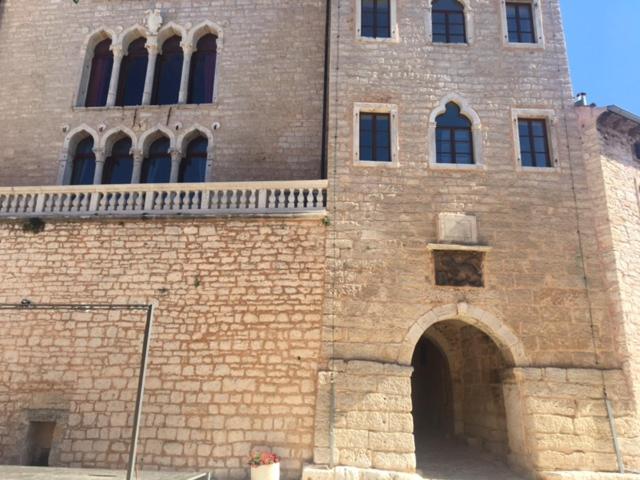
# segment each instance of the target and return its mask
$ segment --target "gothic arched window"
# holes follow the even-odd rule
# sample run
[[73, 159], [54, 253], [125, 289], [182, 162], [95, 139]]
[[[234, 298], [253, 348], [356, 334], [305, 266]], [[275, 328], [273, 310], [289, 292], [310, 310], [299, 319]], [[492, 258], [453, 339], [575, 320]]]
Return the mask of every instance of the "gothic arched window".
[[163, 137], [150, 144], [149, 152], [142, 165], [140, 183], [167, 183], [170, 181], [171, 167], [171, 156], [169, 152], [170, 143], [169, 138]]
[[436, 162], [444, 164], [474, 164], [472, 124], [470, 120], [462, 114], [459, 106], [455, 102], [451, 102], [446, 105], [446, 112], [436, 118]]
[[132, 143], [130, 137], [125, 137], [114, 144], [112, 148], [111, 155], [107, 158], [105, 162], [102, 180], [102, 184], [126, 184], [131, 182], [133, 170], [133, 158], [131, 153]]
[[190, 142], [187, 148], [186, 156], [181, 163], [179, 174], [179, 182], [184, 183], [204, 182], [206, 173], [208, 141], [204, 136], [198, 136]]
[[73, 160], [71, 175], [69, 182], [72, 185], [89, 185], [94, 183], [94, 178], [96, 163], [95, 153], [93, 152], [94, 142], [93, 138], [89, 136], [80, 141], [76, 147]]
[[197, 104], [212, 103], [213, 99], [217, 54], [217, 37], [213, 34], [206, 34], [197, 41], [196, 49], [192, 55], [188, 97], [188, 103], [193, 104]]
[[111, 39], [105, 39], [96, 45], [93, 56], [85, 101], [85, 107], [97, 107], [106, 105], [109, 89], [110, 81], [113, 65], [113, 53], [111, 49], [112, 42]]
[[464, 7], [458, 0], [434, 0], [432, 4], [432, 29], [433, 41], [440, 43], [466, 43], [466, 36]]
[[123, 106], [139, 105], [142, 103], [148, 60], [148, 52], [146, 48], [146, 40], [143, 36], [132, 42], [129, 46], [127, 55], [122, 58], [121, 68], [116, 101], [116, 105]]
[[175, 35], [165, 41], [162, 47], [162, 52], [157, 59], [152, 100], [152, 105], [169, 105], [178, 103], [183, 63], [183, 53], [180, 36]]

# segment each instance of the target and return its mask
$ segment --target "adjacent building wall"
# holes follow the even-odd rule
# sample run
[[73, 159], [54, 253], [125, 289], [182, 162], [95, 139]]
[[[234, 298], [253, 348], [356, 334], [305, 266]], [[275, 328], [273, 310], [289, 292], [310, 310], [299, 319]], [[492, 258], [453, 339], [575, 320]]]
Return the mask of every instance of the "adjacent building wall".
[[[282, 455], [285, 479], [299, 476], [303, 463], [312, 459], [317, 370], [319, 365], [324, 269], [325, 227], [319, 218], [310, 219], [136, 220], [88, 222], [61, 221], [48, 223], [43, 233], [26, 233], [20, 224], [0, 224], [0, 302], [20, 302], [24, 297], [36, 302], [113, 304], [159, 302], [152, 339], [139, 454], [146, 468], [214, 472], [219, 478], [244, 478], [248, 453], [254, 448], [269, 448]], [[21, 463], [29, 421], [50, 418], [58, 423], [51, 460], [54, 466], [122, 468], [126, 465], [144, 319], [139, 313], [108, 313], [19, 311], [0, 314], [0, 354], [3, 364], [0, 375], [0, 463]]]
[[634, 145], [640, 140], [640, 126], [635, 122], [607, 109], [586, 107], [578, 108], [585, 158], [589, 171], [590, 187], [593, 197], [592, 207], [598, 219], [598, 241], [605, 266], [610, 315], [613, 320], [616, 344], [626, 376], [625, 380], [632, 390], [635, 401], [635, 418], [626, 425], [630, 438], [622, 441], [626, 460], [633, 467], [638, 468], [640, 437], [640, 308], [638, 293], [640, 289], [640, 269], [637, 264], [640, 250], [640, 161], [635, 155]]
[[75, 107], [88, 38], [94, 32], [104, 27], [118, 34], [142, 22], [146, 11], [156, 7], [156, 1], [84, 0], [76, 4], [70, 0], [59, 0], [44, 3], [39, 0], [5, 0], [0, 6], [0, 124], [12, 126], [0, 131], [0, 156], [3, 168], [0, 185], [48, 185], [57, 183], [59, 161], [66, 132], [84, 124], [97, 131], [128, 126], [137, 137], [156, 126], [165, 126], [179, 135], [197, 124], [211, 130], [215, 122], [221, 126], [214, 133], [214, 156], [213, 179], [217, 181], [307, 179], [320, 178], [320, 169], [324, 43], [324, 2], [319, 0], [250, 2], [221, 1], [215, 4], [182, 0], [163, 3], [161, 10], [165, 23], [173, 22], [187, 30], [205, 21], [214, 22], [221, 30], [217, 70], [217, 101], [212, 105], [197, 105], [96, 108]]

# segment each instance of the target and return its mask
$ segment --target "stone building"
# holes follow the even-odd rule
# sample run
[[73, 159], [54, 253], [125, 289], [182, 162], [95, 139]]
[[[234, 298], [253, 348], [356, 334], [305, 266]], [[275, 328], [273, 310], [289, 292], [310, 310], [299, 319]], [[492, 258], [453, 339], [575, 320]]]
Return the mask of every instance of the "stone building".
[[[325, 479], [427, 476], [434, 454], [460, 441], [509, 464], [516, 472], [548, 478], [585, 470], [602, 479], [624, 467], [640, 471], [640, 320], [638, 255], [640, 239], [640, 119], [616, 107], [604, 109], [574, 105], [558, 0], [315, 0], [251, 2], [188, 0], [166, 2], [6, 0], [0, 4], [0, 196], [0, 304], [156, 304], [139, 446], [139, 462], [144, 468], [212, 471], [217, 478], [245, 478], [247, 454], [264, 447], [281, 454], [285, 478]], [[35, 309], [28, 306], [0, 314], [0, 463], [123, 468], [127, 463], [144, 320], [138, 312]]]

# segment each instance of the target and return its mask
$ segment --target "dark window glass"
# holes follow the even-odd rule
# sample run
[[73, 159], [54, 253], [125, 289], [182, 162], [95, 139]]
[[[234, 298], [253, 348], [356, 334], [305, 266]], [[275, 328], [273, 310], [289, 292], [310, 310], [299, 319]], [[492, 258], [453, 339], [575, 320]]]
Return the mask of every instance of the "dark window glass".
[[382, 38], [391, 38], [390, 0], [362, 0], [361, 5], [361, 34], [363, 37]]
[[162, 54], [157, 57], [156, 69], [152, 99], [152, 104], [157, 105], [164, 105], [177, 104], [178, 100], [181, 80], [183, 61], [183, 51], [180, 45], [181, 39], [179, 36], [173, 36], [164, 42], [162, 49]]
[[77, 146], [73, 160], [73, 166], [70, 181], [70, 185], [89, 185], [94, 183], [95, 165], [96, 167], [95, 156], [93, 151], [94, 143], [92, 137], [87, 137], [80, 142]]
[[462, 5], [456, 0], [435, 0], [432, 5], [433, 6], [432, 15], [433, 41], [440, 43], [466, 43], [466, 35], [464, 9]]
[[437, 163], [469, 164], [474, 164], [473, 145], [473, 138], [470, 119], [461, 114], [459, 106], [452, 102], [447, 104], [445, 113], [436, 118], [436, 159]]
[[518, 119], [521, 161], [523, 167], [552, 167], [551, 162], [547, 132], [546, 121], [541, 119]]
[[102, 180], [102, 184], [126, 184], [131, 182], [133, 167], [133, 159], [131, 153], [132, 142], [130, 138], [126, 137], [116, 142], [112, 149], [111, 156], [107, 158], [105, 162]]
[[636, 142], [634, 146], [634, 152], [637, 160], [640, 160], [640, 142]]
[[140, 38], [130, 43], [127, 55], [123, 57], [121, 67], [116, 101], [116, 105], [123, 106], [140, 105], [142, 101], [148, 61], [148, 52], [146, 48], [146, 38]]
[[370, 161], [391, 162], [391, 135], [390, 114], [368, 113], [360, 113], [360, 128], [359, 132], [360, 138], [360, 161]]
[[95, 47], [92, 62], [85, 103], [86, 107], [106, 106], [113, 64], [113, 53], [111, 50], [112, 39], [107, 39], [102, 41]]
[[189, 183], [204, 182], [206, 170], [208, 141], [205, 137], [199, 136], [190, 142], [187, 149], [187, 154], [181, 163], [179, 174], [179, 182], [184, 183]]
[[191, 62], [191, 68], [189, 86], [188, 104], [197, 104], [212, 103], [215, 78], [217, 51], [217, 37], [212, 34], [207, 34], [198, 41], [196, 50], [193, 54]]
[[170, 180], [171, 166], [171, 156], [169, 152], [170, 143], [166, 136], [153, 142], [149, 149], [148, 157], [143, 161], [141, 173], [141, 183], [168, 183]]
[[533, 12], [531, 3], [506, 3], [509, 42], [516, 43], [536, 43], [534, 24]]

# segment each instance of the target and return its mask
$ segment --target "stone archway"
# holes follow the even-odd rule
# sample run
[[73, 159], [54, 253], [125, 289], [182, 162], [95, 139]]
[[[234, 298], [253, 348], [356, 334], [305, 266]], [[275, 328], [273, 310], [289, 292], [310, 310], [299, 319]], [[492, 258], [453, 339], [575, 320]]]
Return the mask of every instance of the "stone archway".
[[[521, 464], [527, 464], [527, 449], [524, 442], [521, 397], [518, 392], [519, 386], [510, 373], [516, 367], [527, 366], [529, 362], [521, 342], [510, 328], [494, 315], [465, 303], [436, 307], [425, 314], [408, 329], [397, 359], [400, 365], [412, 365], [414, 372], [412, 376], [412, 414], [414, 418], [414, 438], [417, 466], [422, 468], [443, 457], [442, 452], [451, 451], [453, 442], [474, 446], [477, 451], [489, 452], [496, 458]], [[432, 408], [436, 404], [443, 412], [454, 417], [447, 420], [449, 426], [454, 425], [454, 437], [426, 425], [420, 415], [422, 409]], [[418, 361], [421, 355], [429, 360], [434, 371]], [[441, 405], [443, 396], [449, 399], [450, 405]], [[426, 472], [436, 475], [440, 472]]]
[[509, 326], [492, 314], [477, 307], [462, 302], [457, 304], [450, 304], [434, 308], [422, 316], [409, 328], [399, 349], [397, 362], [402, 365], [410, 365], [415, 348], [419, 340], [429, 328], [437, 323], [448, 320], [459, 320], [470, 325], [474, 326], [489, 336], [498, 346], [511, 367], [523, 367], [528, 365], [529, 361], [522, 343]]

